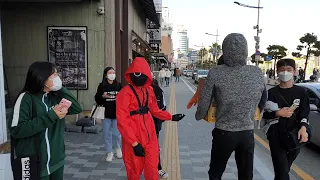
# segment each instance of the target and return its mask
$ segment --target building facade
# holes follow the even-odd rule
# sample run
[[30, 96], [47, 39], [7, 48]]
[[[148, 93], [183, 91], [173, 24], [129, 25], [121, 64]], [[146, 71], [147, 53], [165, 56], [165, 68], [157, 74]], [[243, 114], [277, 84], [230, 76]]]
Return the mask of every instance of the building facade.
[[[71, 91], [77, 98], [84, 110], [91, 110], [94, 103], [94, 97], [97, 88], [103, 77], [103, 71], [106, 66], [111, 66], [116, 68], [117, 80], [125, 84], [126, 80], [122, 77], [135, 56], [145, 56], [150, 49], [148, 42], [148, 37], [146, 27], [146, 20], [147, 18], [159, 24], [159, 19], [156, 13], [153, 0], [70, 0], [66, 1], [46, 0], [37, 0], [37, 2], [28, 2], [24, 0], [16, 0], [12, 2], [8, 0], [0, 0], [0, 53], [0, 96], [6, 98], [1, 98], [0, 105], [0, 148], [8, 139], [7, 125], [12, 117], [13, 108], [15, 99], [23, 88], [28, 68], [33, 62], [40, 61], [47, 61], [56, 62], [57, 60], [74, 61], [75, 67], [71, 66], [61, 68], [61, 64], [56, 64], [62, 75], [68, 75], [68, 79], [62, 78], [63, 82], [72, 82], [77, 85], [77, 89], [73, 87]], [[0, 154], [0, 179], [4, 179], [11, 180], [10, 159], [8, 154]], [[74, 52], [75, 41], [81, 41], [83, 46]], [[72, 34], [80, 39], [71, 39]]]
[[182, 27], [184, 26], [180, 26], [177, 31], [177, 33], [175, 41], [175, 50], [179, 53], [177, 54], [182, 54], [187, 55], [188, 53], [188, 45], [189, 47], [188, 43], [188, 39], [187, 30]]

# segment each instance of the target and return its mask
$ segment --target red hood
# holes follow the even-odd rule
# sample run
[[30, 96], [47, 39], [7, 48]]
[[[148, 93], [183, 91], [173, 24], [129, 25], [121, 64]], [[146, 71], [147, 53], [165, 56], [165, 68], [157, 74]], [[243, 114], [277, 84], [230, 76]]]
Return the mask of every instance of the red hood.
[[129, 73], [134, 73], [136, 72], [141, 73], [147, 76], [149, 78], [144, 86], [145, 87], [147, 87], [151, 85], [152, 83], [152, 77], [150, 67], [145, 58], [141, 57], [136, 57], [131, 64], [126, 72], [124, 76], [128, 83], [132, 84]]

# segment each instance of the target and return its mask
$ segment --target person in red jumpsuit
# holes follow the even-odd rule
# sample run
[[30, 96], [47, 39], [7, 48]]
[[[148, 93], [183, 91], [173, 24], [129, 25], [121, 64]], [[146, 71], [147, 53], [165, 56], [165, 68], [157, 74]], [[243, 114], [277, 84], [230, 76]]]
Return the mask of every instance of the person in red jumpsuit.
[[128, 180], [140, 180], [140, 176], [144, 170], [144, 176], [146, 180], [158, 180], [158, 163], [159, 147], [152, 115], [157, 118], [163, 120], [179, 121], [186, 115], [182, 114], [178, 114], [172, 115], [168, 112], [159, 109], [157, 103], [152, 87], [151, 88], [152, 78], [151, 71], [149, 66], [145, 59], [141, 57], [136, 57], [124, 75], [129, 84], [119, 92], [116, 98], [116, 109], [117, 125], [121, 135], [122, 135], [122, 146], [123, 158], [127, 173]]

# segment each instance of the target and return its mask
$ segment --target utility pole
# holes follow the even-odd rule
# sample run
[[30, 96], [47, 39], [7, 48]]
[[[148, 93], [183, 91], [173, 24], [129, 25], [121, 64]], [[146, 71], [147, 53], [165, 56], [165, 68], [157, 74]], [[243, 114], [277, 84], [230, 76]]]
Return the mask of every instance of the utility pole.
[[255, 47], [255, 53], [256, 51], [255, 60], [256, 66], [260, 65], [259, 64], [260, 56], [259, 48], [260, 50], [260, 39], [259, 35], [262, 31], [262, 28], [261, 30], [259, 25], [260, 19], [260, 0], [258, 0], [258, 4], [257, 11], [258, 9], [257, 23], [256, 27], [253, 28], [256, 29], [257, 32], [255, 33], [257, 33], [255, 39], [256, 42]]

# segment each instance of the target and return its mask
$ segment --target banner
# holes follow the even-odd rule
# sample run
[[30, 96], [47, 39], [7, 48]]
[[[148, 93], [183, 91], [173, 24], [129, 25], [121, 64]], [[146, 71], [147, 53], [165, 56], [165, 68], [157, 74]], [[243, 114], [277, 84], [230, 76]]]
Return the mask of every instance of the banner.
[[87, 60], [88, 62], [87, 51], [87, 39], [86, 41], [87, 33], [87, 27], [48, 27], [48, 60], [56, 65], [58, 71], [62, 77], [63, 85], [69, 89], [76, 89], [83, 90], [88, 89]]

